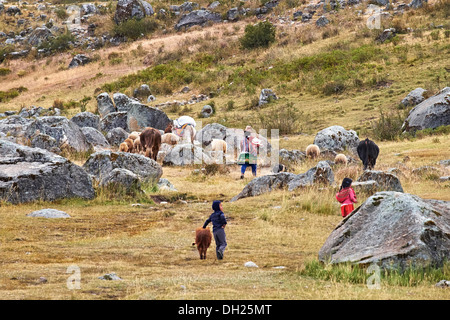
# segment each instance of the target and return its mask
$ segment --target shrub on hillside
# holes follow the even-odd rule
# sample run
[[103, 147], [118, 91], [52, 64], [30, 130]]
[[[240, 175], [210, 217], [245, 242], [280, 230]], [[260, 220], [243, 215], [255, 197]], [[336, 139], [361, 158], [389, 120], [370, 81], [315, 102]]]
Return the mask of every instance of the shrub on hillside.
[[264, 47], [268, 47], [272, 43], [275, 41], [276, 27], [271, 23], [267, 21], [263, 21], [255, 25], [250, 24], [246, 26], [244, 36], [240, 40], [242, 47], [246, 49], [252, 49]]
[[280, 134], [291, 134], [296, 133], [301, 131], [301, 126], [299, 122], [303, 117], [303, 112], [299, 111], [294, 107], [293, 103], [289, 103], [277, 109], [276, 113], [272, 110], [265, 113], [260, 113], [259, 117], [261, 128], [266, 129], [268, 133], [273, 129], [278, 129]]
[[135, 40], [152, 32], [157, 29], [158, 25], [156, 21], [149, 17], [141, 19], [131, 19], [123, 22], [117, 25], [115, 25], [113, 31], [116, 36], [123, 36], [130, 39]]

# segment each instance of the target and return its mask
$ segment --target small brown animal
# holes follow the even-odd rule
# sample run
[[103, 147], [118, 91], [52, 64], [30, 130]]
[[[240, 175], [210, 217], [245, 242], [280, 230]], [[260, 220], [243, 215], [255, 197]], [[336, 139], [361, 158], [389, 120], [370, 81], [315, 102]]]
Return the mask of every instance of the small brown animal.
[[128, 147], [127, 143], [124, 142], [120, 144], [119, 147], [119, 151], [122, 152], [128, 152]]
[[166, 128], [164, 132], [165, 134], [168, 133], [172, 133], [173, 128], [173, 124], [171, 123], [169, 123]]
[[161, 138], [162, 143], [166, 143], [170, 145], [175, 145], [180, 141], [180, 137], [173, 133], [166, 133], [162, 135]]
[[142, 149], [140, 141], [140, 137], [138, 136], [134, 141], [133, 148], [134, 152], [139, 154]]
[[145, 155], [155, 161], [157, 161], [157, 157], [161, 144], [161, 133], [157, 129], [149, 127], [148, 127], [141, 133], [140, 138], [140, 140], [141, 146], [145, 152]]
[[134, 145], [134, 143], [132, 139], [128, 138], [123, 142], [127, 144], [128, 148], [128, 152], [133, 153]]
[[212, 236], [211, 232], [209, 228], [204, 228], [200, 227], [196, 229], [196, 231], [195, 242], [192, 244], [197, 246], [198, 252], [199, 250], [200, 259], [206, 259], [206, 254], [207, 250], [211, 244]]

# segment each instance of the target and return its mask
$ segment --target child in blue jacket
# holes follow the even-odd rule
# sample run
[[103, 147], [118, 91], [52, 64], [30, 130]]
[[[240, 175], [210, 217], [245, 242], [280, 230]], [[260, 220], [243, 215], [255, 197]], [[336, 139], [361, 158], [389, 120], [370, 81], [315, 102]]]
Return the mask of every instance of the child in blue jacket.
[[213, 234], [216, 245], [216, 251], [217, 259], [221, 260], [223, 259], [224, 251], [227, 245], [225, 232], [224, 229], [227, 223], [226, 219], [222, 211], [223, 209], [222, 202], [218, 200], [214, 200], [212, 206], [212, 208], [214, 211], [210, 216], [204, 223], [203, 228], [205, 228], [211, 222], [213, 226]]

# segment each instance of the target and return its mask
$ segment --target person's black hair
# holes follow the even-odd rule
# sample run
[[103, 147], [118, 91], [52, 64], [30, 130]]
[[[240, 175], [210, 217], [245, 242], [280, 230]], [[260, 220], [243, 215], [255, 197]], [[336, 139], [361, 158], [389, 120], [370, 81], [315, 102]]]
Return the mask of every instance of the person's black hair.
[[340, 190], [342, 190], [342, 189], [350, 187], [352, 183], [352, 179], [348, 178], [344, 178], [341, 185]]

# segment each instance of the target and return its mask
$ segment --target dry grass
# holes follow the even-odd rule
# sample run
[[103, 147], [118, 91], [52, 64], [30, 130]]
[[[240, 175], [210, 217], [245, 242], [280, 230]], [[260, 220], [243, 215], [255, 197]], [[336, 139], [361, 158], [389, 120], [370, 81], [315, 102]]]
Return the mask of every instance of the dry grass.
[[[448, 299], [445, 290], [434, 288], [434, 284], [405, 287], [383, 285], [381, 290], [369, 290], [366, 286], [336, 281], [325, 281], [299, 275], [307, 263], [317, 259], [317, 253], [330, 233], [341, 220], [338, 207], [334, 200], [334, 189], [308, 189], [292, 193], [281, 190], [257, 197], [243, 199], [230, 204], [229, 199], [239, 192], [250, 179], [239, 180], [239, 167], [232, 167], [230, 174], [208, 176], [202, 180], [191, 174], [193, 168], [164, 167], [164, 175], [179, 189], [178, 193], [160, 192], [153, 194], [155, 204], [145, 203], [141, 206], [132, 206], [133, 200], [108, 200], [104, 198], [88, 201], [69, 200], [52, 203], [35, 203], [0, 207], [0, 242], [2, 246], [0, 288], [0, 297], [7, 299], [343, 299]], [[411, 150], [434, 149], [431, 137], [409, 142], [380, 143], [382, 151], [378, 169], [386, 169], [396, 163], [397, 153], [409, 154], [411, 159], [402, 182], [405, 191], [426, 198], [449, 200], [448, 185], [410, 175], [412, 169], [425, 164], [435, 164], [439, 159], [449, 158], [450, 154], [429, 153], [429, 157], [416, 159]], [[192, 246], [195, 228], [201, 225], [211, 212], [212, 199], [225, 199], [224, 210], [230, 219], [226, 229], [228, 245], [224, 261], [216, 261], [213, 243], [204, 261], [200, 260], [196, 248]], [[41, 219], [26, 217], [28, 213], [46, 207], [60, 209], [71, 215], [70, 219]], [[66, 273], [69, 266], [78, 266], [81, 272], [81, 290], [69, 290], [66, 283], [71, 273]], [[336, 184], [344, 176], [357, 177], [361, 171], [360, 166], [339, 167], [335, 172]], [[105, 281], [97, 278], [114, 271], [123, 281]], [[260, 268], [250, 269], [243, 266], [246, 261], [254, 261]], [[441, 143], [449, 144], [450, 136], [440, 136]], [[288, 141], [294, 143], [297, 137], [291, 136]], [[40, 277], [46, 277], [47, 283], [40, 282]], [[160, 200], [168, 200], [168, 204], [160, 204]], [[360, 203], [366, 199], [360, 194]], [[280, 266], [285, 269], [273, 269]]]

